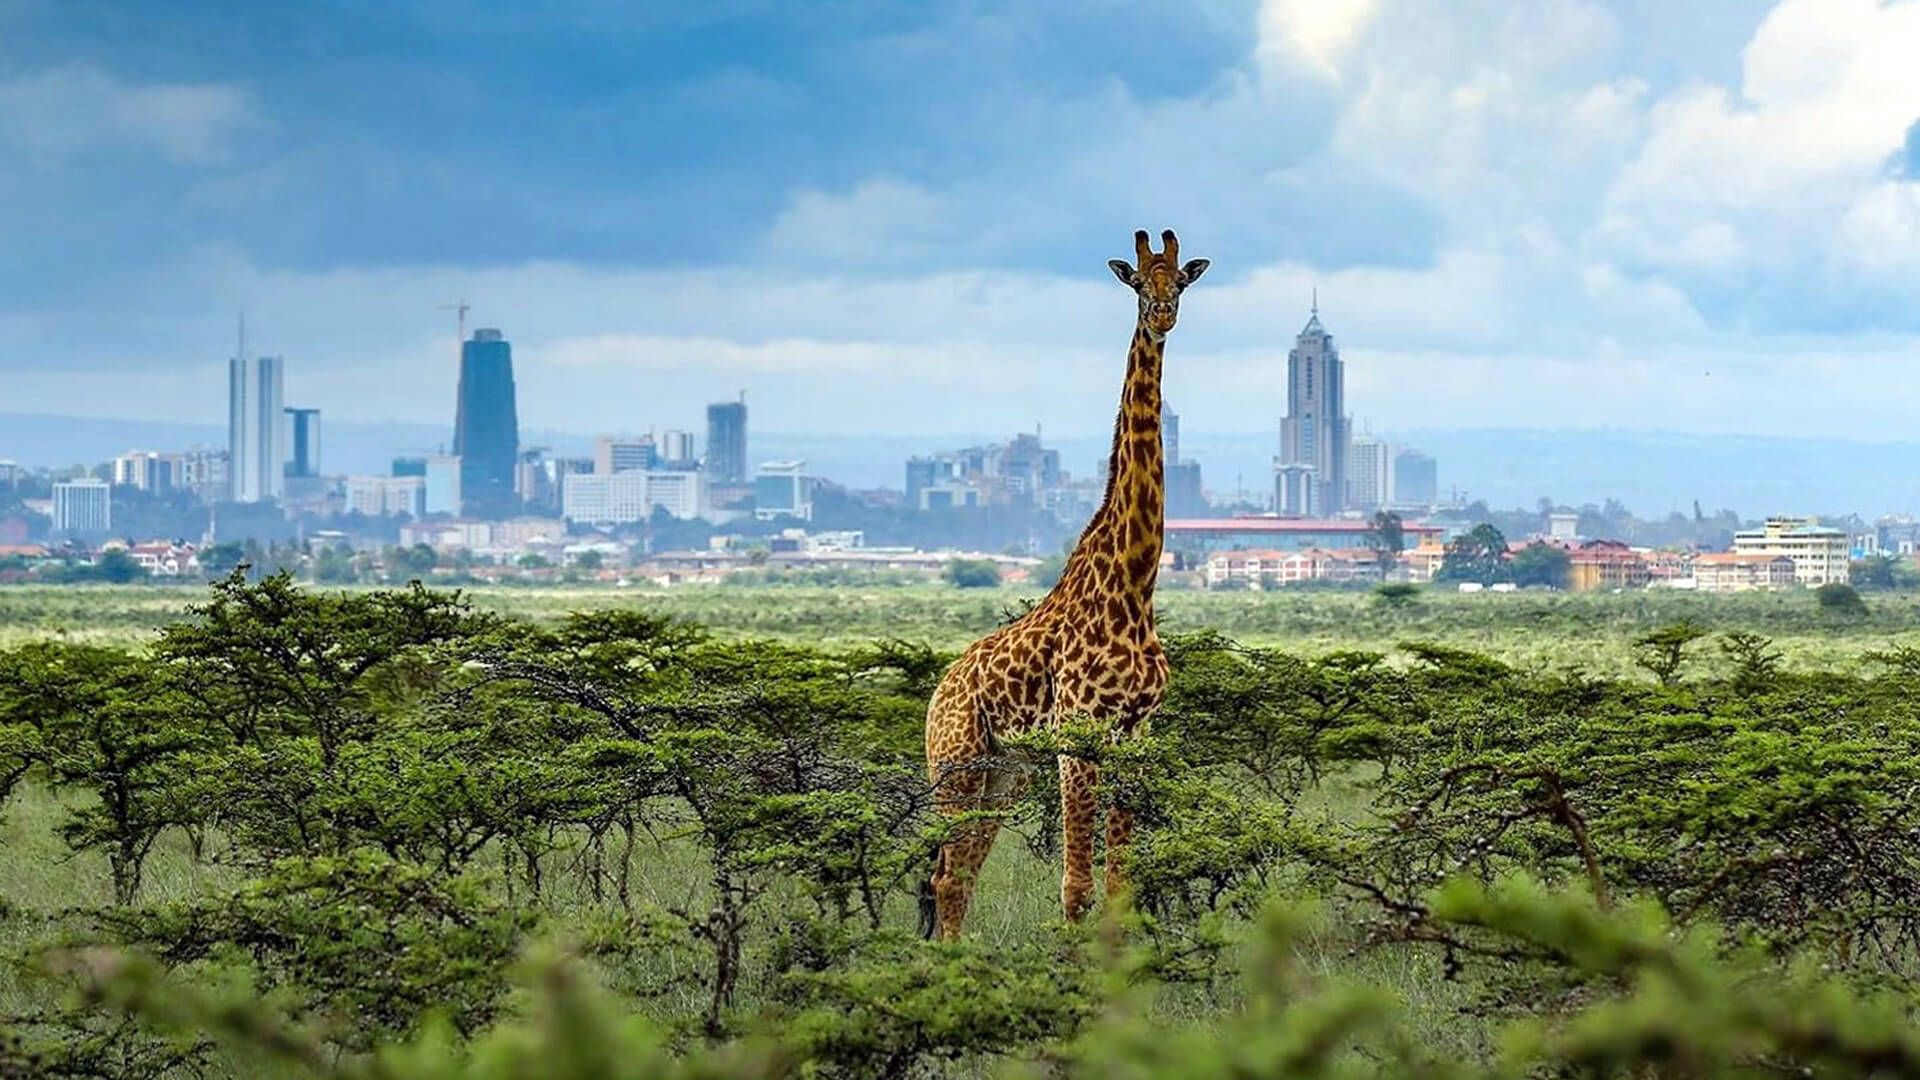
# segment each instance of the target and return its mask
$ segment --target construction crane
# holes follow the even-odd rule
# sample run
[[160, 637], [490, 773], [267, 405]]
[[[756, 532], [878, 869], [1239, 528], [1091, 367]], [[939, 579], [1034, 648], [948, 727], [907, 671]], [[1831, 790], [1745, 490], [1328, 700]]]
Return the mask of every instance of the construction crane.
[[470, 305], [462, 298], [454, 303], [438, 305], [437, 310], [454, 310], [457, 314], [457, 350], [465, 344], [465, 332], [464, 328], [466, 316], [470, 310]]

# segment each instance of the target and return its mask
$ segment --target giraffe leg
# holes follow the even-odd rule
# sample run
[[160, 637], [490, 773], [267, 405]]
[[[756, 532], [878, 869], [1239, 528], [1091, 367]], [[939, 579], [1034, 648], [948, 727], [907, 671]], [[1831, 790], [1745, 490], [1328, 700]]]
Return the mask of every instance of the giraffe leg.
[[1098, 817], [1097, 795], [1098, 767], [1092, 762], [1062, 755], [1059, 760], [1064, 856], [1065, 863], [1062, 885], [1062, 903], [1066, 920], [1079, 923], [1091, 906], [1093, 883], [1092, 867], [1093, 839]]
[[1129, 884], [1127, 860], [1130, 850], [1133, 823], [1131, 811], [1115, 805], [1107, 811], [1106, 828], [1106, 894], [1111, 904], [1127, 892]]
[[[958, 938], [976, 885], [978, 872], [990, 853], [1001, 826], [999, 818], [980, 818], [958, 826], [940, 849], [931, 881], [933, 907], [931, 932], [941, 940]], [[937, 781], [936, 809], [949, 816], [976, 810], [1005, 810], [1026, 786], [1024, 777], [1010, 768], [989, 765], [985, 758], [955, 766], [949, 763], [945, 776]]]

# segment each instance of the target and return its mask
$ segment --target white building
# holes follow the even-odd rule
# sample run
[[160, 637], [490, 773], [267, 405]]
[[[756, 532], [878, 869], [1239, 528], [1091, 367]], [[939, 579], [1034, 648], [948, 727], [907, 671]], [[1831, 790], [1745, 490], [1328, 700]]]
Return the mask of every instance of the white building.
[[111, 530], [111, 505], [110, 486], [104, 481], [91, 476], [52, 483], [52, 524], [56, 531], [83, 533], [101, 533]]
[[1372, 510], [1397, 504], [1394, 486], [1395, 447], [1371, 435], [1353, 436], [1348, 453], [1348, 506], [1353, 509]]
[[231, 496], [234, 501], [248, 503], [280, 498], [283, 492], [286, 451], [283, 400], [283, 360], [278, 357], [249, 357], [242, 355], [230, 360], [229, 437]]
[[651, 518], [656, 508], [663, 508], [675, 518], [692, 519], [701, 517], [704, 505], [703, 472], [688, 470], [642, 470], [607, 474], [599, 473], [567, 476], [562, 492], [562, 516], [568, 520], [598, 525], [640, 522]]
[[786, 516], [811, 521], [813, 480], [804, 475], [805, 461], [764, 462], [757, 471], [755, 479], [755, 516], [765, 521]]
[[133, 450], [112, 460], [112, 483], [117, 486], [131, 487], [154, 493], [169, 491], [175, 486], [176, 456], [150, 451]]
[[386, 477], [382, 476], [351, 476], [345, 480], [345, 502], [347, 510], [374, 517], [403, 515], [418, 518], [426, 512], [426, 478], [419, 476]]
[[1800, 585], [1817, 586], [1832, 583], [1847, 583], [1850, 579], [1850, 538], [1844, 530], [1820, 526], [1816, 519], [1790, 516], [1769, 517], [1761, 529], [1737, 531], [1734, 536], [1733, 553], [1748, 555], [1785, 556], [1793, 561], [1795, 579]]
[[651, 469], [655, 466], [658, 456], [652, 435], [640, 436], [602, 436], [596, 442], [593, 470], [595, 474], [613, 474]]

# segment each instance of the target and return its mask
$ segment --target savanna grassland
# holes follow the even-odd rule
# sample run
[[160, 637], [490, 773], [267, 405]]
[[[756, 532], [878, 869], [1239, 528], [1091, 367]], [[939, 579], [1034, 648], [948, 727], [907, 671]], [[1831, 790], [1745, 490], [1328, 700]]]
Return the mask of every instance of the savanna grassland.
[[[1518, 666], [1623, 675], [1633, 671], [1633, 641], [1662, 626], [1686, 620], [1711, 631], [1741, 631], [1768, 636], [1792, 664], [1811, 668], [1846, 667], [1864, 654], [1904, 642], [1920, 644], [1920, 592], [1872, 593], [1863, 615], [1838, 616], [1822, 611], [1807, 591], [1711, 595], [1659, 590], [1612, 594], [1521, 593], [1465, 595], [1433, 588], [1406, 605], [1388, 605], [1368, 591], [1215, 592], [1162, 589], [1158, 602], [1161, 625], [1170, 634], [1212, 630], [1247, 645], [1279, 647], [1308, 656], [1352, 649], [1390, 651], [1401, 642], [1429, 640], [1479, 652]], [[716, 635], [845, 647], [896, 637], [956, 652], [1037, 593], [1023, 588], [967, 589], [927, 585], [884, 587], [755, 586], [472, 588], [461, 590], [477, 609], [550, 625], [575, 612], [632, 610], [697, 623]], [[44, 638], [128, 647], [140, 645], [202, 597], [194, 587], [88, 585], [0, 588], [0, 646]]]
[[[1917, 1075], [1920, 1062], [1920, 600], [1869, 594], [1865, 611], [1821, 607], [1808, 592], [1742, 596], [1423, 593], [1400, 604], [1366, 593], [1162, 593], [1173, 681], [1151, 736], [1118, 744], [1081, 723], [1006, 745], [997, 766], [1024, 778], [960, 943], [921, 940], [921, 885], [945, 830], [920, 755], [925, 700], [956, 649], [1020, 609], [1020, 592], [937, 587], [327, 591], [236, 577], [209, 588], [0, 588], [0, 1076], [1138, 1076]], [[1056, 754], [1097, 761], [1105, 800], [1136, 814], [1130, 896], [1081, 928], [1060, 924]]]

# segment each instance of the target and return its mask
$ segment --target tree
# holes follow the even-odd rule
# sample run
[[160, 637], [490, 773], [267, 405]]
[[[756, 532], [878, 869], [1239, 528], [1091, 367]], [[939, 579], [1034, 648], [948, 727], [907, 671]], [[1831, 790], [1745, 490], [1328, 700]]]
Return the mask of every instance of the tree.
[[1508, 546], [1505, 536], [1490, 523], [1482, 523], [1447, 544], [1442, 564], [1435, 576], [1438, 581], [1490, 584], [1504, 580], [1508, 573]]
[[212, 578], [225, 578], [244, 561], [245, 553], [243, 545], [237, 542], [224, 542], [211, 545], [201, 550], [198, 557], [203, 573]]
[[1635, 641], [1636, 655], [1635, 663], [1655, 676], [1662, 685], [1671, 686], [1678, 682], [1678, 674], [1685, 661], [1687, 647], [1706, 635], [1706, 631], [1693, 623], [1683, 620], [1648, 633]]
[[1836, 582], [1819, 586], [1815, 591], [1816, 600], [1822, 611], [1837, 615], [1849, 617], [1862, 617], [1868, 614], [1868, 608], [1858, 592], [1850, 585]]
[[602, 568], [604, 561], [602, 553], [597, 550], [589, 550], [582, 553], [575, 559], [574, 564], [579, 569], [589, 571], [596, 571]]
[[959, 589], [997, 587], [1001, 581], [999, 568], [989, 560], [954, 559], [947, 566], [943, 574], [944, 579]]
[[145, 578], [148, 572], [124, 550], [117, 548], [106, 552], [95, 563], [93, 576], [99, 580], [114, 584], [126, 584]]
[[1365, 540], [1367, 547], [1373, 550], [1383, 575], [1391, 573], [1396, 566], [1405, 547], [1405, 535], [1403, 522], [1399, 514], [1388, 510], [1379, 510], [1372, 518]]
[[1535, 542], [1512, 556], [1510, 568], [1513, 582], [1519, 586], [1540, 585], [1556, 588], [1565, 588], [1569, 580], [1572, 558], [1566, 550], [1543, 542]]

